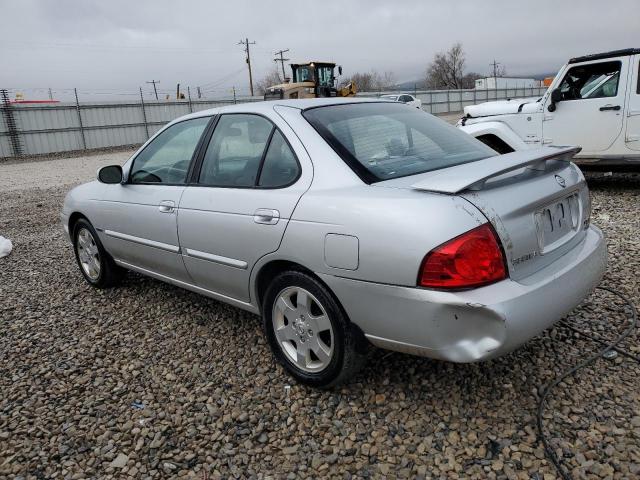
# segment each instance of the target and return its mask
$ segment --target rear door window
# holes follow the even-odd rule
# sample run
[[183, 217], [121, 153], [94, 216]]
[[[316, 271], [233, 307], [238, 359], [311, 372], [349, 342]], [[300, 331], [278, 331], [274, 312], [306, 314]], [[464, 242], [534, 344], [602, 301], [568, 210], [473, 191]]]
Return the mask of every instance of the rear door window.
[[272, 122], [262, 116], [250, 114], [225, 114], [220, 117], [207, 147], [199, 174], [198, 183], [202, 185], [220, 187], [253, 188], [280, 188], [292, 184], [299, 178], [301, 170], [297, 158], [283, 135]]
[[270, 121], [260, 116], [247, 114], [228, 114], [221, 116], [207, 148], [203, 161], [198, 182], [205, 185], [229, 187], [251, 187], [255, 185], [261, 161], [274, 126]]

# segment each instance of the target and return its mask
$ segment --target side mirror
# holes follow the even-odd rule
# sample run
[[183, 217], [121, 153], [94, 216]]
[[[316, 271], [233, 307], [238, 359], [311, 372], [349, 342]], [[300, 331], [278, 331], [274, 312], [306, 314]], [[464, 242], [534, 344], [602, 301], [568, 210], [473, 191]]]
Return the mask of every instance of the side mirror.
[[101, 183], [110, 184], [118, 184], [122, 182], [123, 176], [123, 171], [121, 165], [111, 165], [100, 168], [98, 172], [98, 179]]
[[561, 91], [558, 87], [551, 92], [551, 102], [548, 107], [548, 111], [552, 112], [556, 110], [556, 104], [562, 101], [563, 100], [563, 96]]
[[342, 66], [338, 66], [338, 71], [339, 75], [342, 75]]

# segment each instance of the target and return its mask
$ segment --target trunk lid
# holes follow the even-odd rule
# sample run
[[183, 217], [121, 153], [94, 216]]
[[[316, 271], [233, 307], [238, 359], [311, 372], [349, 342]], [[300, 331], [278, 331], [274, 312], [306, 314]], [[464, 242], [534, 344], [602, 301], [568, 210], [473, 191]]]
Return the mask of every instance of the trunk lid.
[[478, 209], [493, 226], [499, 236], [504, 249], [511, 279], [521, 280], [550, 264], [570, 250], [583, 239], [588, 226], [590, 211], [589, 193], [583, 176], [580, 171], [570, 160], [580, 149], [575, 147], [546, 148], [516, 152], [418, 175], [381, 182], [377, 185], [401, 188], [408, 188], [462, 197]]

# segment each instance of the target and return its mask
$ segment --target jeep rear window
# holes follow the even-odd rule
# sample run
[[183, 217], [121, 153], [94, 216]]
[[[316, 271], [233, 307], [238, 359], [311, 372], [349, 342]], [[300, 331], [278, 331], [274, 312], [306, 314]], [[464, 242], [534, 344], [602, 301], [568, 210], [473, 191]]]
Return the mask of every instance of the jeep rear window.
[[397, 102], [371, 102], [334, 105], [310, 108], [302, 113], [305, 118], [364, 182], [371, 183], [440, 169], [484, 159], [497, 154], [492, 149], [465, 133], [427, 113]]

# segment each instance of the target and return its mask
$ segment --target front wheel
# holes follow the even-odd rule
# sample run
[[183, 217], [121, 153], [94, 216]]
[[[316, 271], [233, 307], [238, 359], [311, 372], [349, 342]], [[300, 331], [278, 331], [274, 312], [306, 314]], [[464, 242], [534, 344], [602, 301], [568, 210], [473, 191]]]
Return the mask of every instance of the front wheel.
[[360, 331], [351, 324], [329, 290], [311, 275], [297, 271], [288, 271], [277, 276], [267, 290], [263, 303], [264, 330], [274, 355], [281, 365], [299, 382], [316, 387], [330, 387], [345, 381], [355, 374], [364, 363], [366, 343]]
[[120, 281], [122, 274], [122, 269], [118, 267], [102, 245], [94, 228], [86, 219], [81, 219], [76, 222], [73, 231], [74, 249], [76, 260], [85, 279], [89, 284], [97, 288], [106, 288], [114, 286]]

